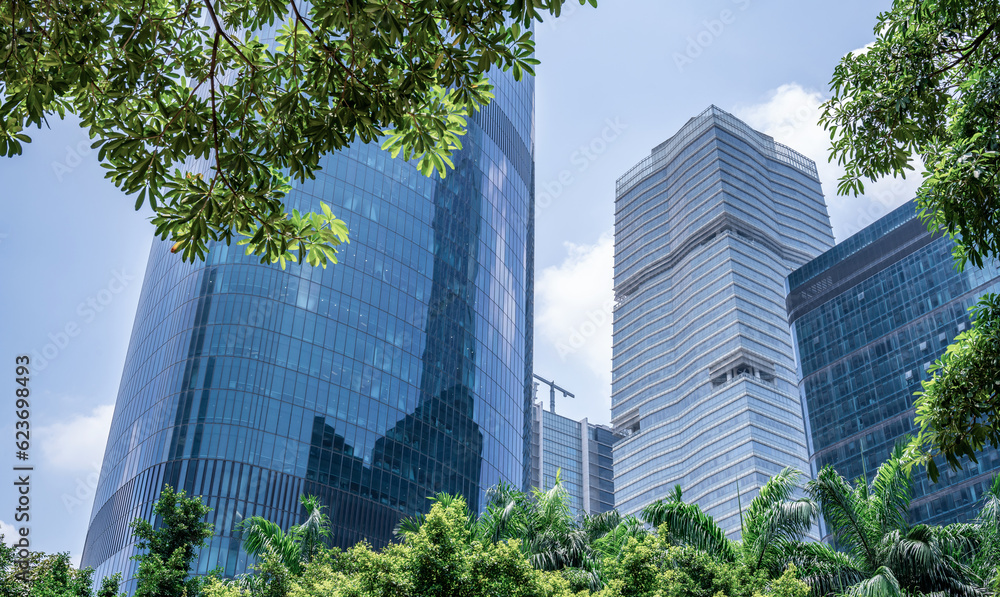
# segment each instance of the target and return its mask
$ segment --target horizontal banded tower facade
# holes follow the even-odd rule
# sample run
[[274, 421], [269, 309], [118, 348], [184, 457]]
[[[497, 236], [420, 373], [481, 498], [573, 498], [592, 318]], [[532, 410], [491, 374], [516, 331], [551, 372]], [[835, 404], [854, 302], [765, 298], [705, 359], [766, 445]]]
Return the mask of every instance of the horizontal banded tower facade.
[[792, 343], [785, 313], [785, 278], [789, 273], [833, 245], [832, 231], [814, 163], [714, 106], [686, 123], [680, 131], [617, 181], [615, 245], [615, 292], [612, 417], [615, 430], [626, 437], [614, 446], [616, 507], [624, 514], [633, 514], [681, 484], [687, 502], [697, 502], [733, 536], [740, 532], [739, 501], [746, 505], [770, 476], [788, 465], [808, 472], [808, 453]]

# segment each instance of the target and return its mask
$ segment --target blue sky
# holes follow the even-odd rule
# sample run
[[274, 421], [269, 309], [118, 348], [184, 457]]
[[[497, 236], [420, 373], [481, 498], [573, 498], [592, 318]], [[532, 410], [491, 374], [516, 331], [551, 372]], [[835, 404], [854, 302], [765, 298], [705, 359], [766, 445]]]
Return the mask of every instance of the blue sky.
[[[569, 7], [562, 18], [539, 25], [535, 138], [537, 195], [535, 371], [577, 394], [558, 403], [559, 413], [609, 423], [611, 335], [607, 306], [611, 298], [614, 181], [690, 118], [714, 103], [818, 161], [838, 241], [910, 198], [918, 181], [885, 181], [870, 187], [868, 198], [835, 197], [837, 167], [826, 164], [828, 138], [814, 123], [838, 58], [871, 42], [876, 13], [889, 7], [889, 1], [847, 0], [838, 4], [755, 0], [666, 1], [662, 0], [604, 0], [598, 8]], [[69, 551], [78, 562], [90, 514], [96, 482], [152, 236], [148, 211], [134, 212], [133, 203], [105, 180], [84, 131], [71, 122], [54, 122], [50, 130], [28, 132], [35, 140], [19, 158], [0, 160], [0, 254], [2, 333], [0, 337], [0, 371], [8, 371], [8, 384], [13, 385], [15, 355], [35, 353], [43, 359], [32, 366], [32, 547], [48, 552]], [[16, 496], [12, 487], [13, 446], [0, 459], [0, 532], [10, 533]], [[0, 437], [13, 438], [11, 405], [0, 418]]]

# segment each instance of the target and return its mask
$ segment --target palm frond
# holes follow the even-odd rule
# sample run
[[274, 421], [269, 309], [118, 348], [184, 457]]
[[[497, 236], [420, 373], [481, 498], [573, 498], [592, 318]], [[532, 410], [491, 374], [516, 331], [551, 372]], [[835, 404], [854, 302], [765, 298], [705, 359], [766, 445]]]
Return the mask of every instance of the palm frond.
[[787, 562], [786, 552], [789, 543], [800, 540], [816, 517], [815, 503], [807, 499], [791, 500], [797, 488], [801, 472], [791, 468], [786, 468], [771, 478], [752, 501], [746, 512], [744, 532], [742, 538], [742, 550], [745, 560], [752, 570], [765, 569], [778, 575]]
[[857, 583], [851, 586], [846, 593], [849, 597], [904, 597], [898, 581], [893, 573], [889, 568], [883, 566], [878, 568], [872, 576]]
[[523, 536], [525, 527], [525, 512], [523, 500], [512, 497], [507, 503], [490, 501], [478, 520], [475, 536], [484, 540], [495, 543], [514, 538], [519, 538]]
[[856, 490], [830, 466], [826, 466], [819, 473], [816, 479], [807, 483], [807, 493], [820, 505], [822, 513], [826, 521], [833, 529], [838, 542], [851, 552], [857, 558], [862, 559], [871, 570], [877, 567], [878, 557], [875, 549], [878, 538], [873, 535], [868, 518], [867, 487], [863, 480], [859, 481]]
[[932, 526], [928, 527], [942, 547], [947, 554], [962, 558], [980, 552], [982, 548], [981, 544], [982, 538], [977, 524], [963, 523], [958, 523], [942, 526]]
[[591, 564], [575, 570], [587, 579], [588, 587], [592, 594], [601, 590], [604, 586], [603, 580], [597, 570], [597, 566], [592, 564]]
[[[561, 471], [557, 470], [555, 484], [548, 490], [534, 489], [529, 496], [508, 484], [499, 484], [487, 492], [487, 507], [475, 522], [475, 535], [484, 541], [498, 542], [515, 538], [520, 540], [520, 548], [534, 568], [545, 570], [558, 570], [566, 568], [586, 568], [586, 564], [592, 561], [591, 538], [590, 533], [582, 528], [572, 512], [569, 495], [561, 483]], [[601, 517], [591, 521], [594, 525], [605, 524], [610, 517]]]
[[243, 534], [243, 548], [249, 555], [260, 558], [269, 553], [276, 555], [289, 571], [297, 576], [301, 571], [301, 547], [292, 534], [285, 534], [278, 525], [260, 516], [256, 516], [246, 519], [240, 523], [240, 528]]
[[789, 560], [800, 572], [802, 580], [808, 584], [812, 590], [812, 595], [817, 596], [840, 594], [849, 587], [865, 579], [867, 575], [862, 570], [864, 563], [857, 560], [849, 554], [837, 551], [828, 545], [819, 543], [796, 543], [790, 546]]
[[549, 490], [534, 490], [534, 503], [540, 525], [546, 527], [558, 527], [567, 529], [575, 525], [569, 501], [569, 494], [561, 484], [561, 470], [557, 470], [555, 482]]
[[244, 573], [238, 575], [231, 580], [225, 579], [222, 582], [227, 585], [235, 585], [238, 589], [238, 595], [261, 595], [266, 590], [264, 586], [265, 580], [263, 575], [252, 573]]
[[592, 540], [591, 548], [597, 558], [617, 557], [630, 538], [640, 539], [648, 533], [642, 521], [632, 516], [628, 516], [621, 520], [615, 528], [602, 536]]
[[586, 514], [583, 516], [582, 525], [587, 532], [590, 538], [593, 539], [603, 536], [617, 528], [623, 519], [617, 510], [613, 509], [602, 513], [594, 515]]
[[944, 556], [925, 527], [921, 524], [912, 528], [905, 534], [898, 530], [888, 532], [883, 541], [885, 554], [884, 559], [885, 565], [895, 571], [898, 576], [911, 582], [906, 584], [917, 583], [925, 575], [938, 576]]
[[487, 506], [495, 505], [499, 506], [503, 506], [512, 501], [518, 500], [522, 500], [528, 496], [513, 485], [505, 481], [502, 481], [497, 484], [489, 488], [486, 493], [487, 502]]
[[[457, 502], [461, 504], [466, 528], [470, 533], [468, 540], [472, 541], [478, 538], [478, 521], [472, 516], [464, 499], [460, 496], [442, 492], [428, 498], [433, 504], [439, 504], [447, 509], [453, 507]], [[426, 520], [426, 514], [420, 513], [414, 516], [400, 519], [393, 530], [393, 535], [400, 539], [404, 539], [408, 536], [418, 533]]]
[[975, 524], [975, 533], [979, 544], [979, 548], [974, 558], [973, 565], [982, 580], [1000, 589], [1000, 474], [993, 478], [990, 489], [983, 495], [979, 514]]
[[396, 538], [405, 540], [406, 536], [418, 533], [426, 518], [424, 514], [418, 514], [411, 517], [405, 517], [400, 519], [394, 528], [393, 533]]
[[936, 594], [945, 595], [949, 597], [993, 597], [995, 594], [992, 590], [971, 582], [968, 582], [959, 578], [951, 577], [945, 581], [946, 588], [940, 591], [930, 592], [925, 592], [925, 594], [932, 595]]
[[982, 497], [982, 503], [977, 520], [978, 524], [990, 527], [992, 531], [1000, 536], [1000, 474], [993, 477], [990, 488]]
[[905, 531], [897, 530], [887, 534], [883, 541], [885, 548], [884, 563], [892, 570], [903, 587], [925, 593], [944, 591], [956, 596], [984, 594], [977, 585], [975, 576], [962, 559], [972, 553], [962, 534], [962, 529], [924, 525], [916, 525]]
[[667, 528], [668, 540], [689, 545], [713, 555], [729, 561], [736, 561], [737, 549], [712, 517], [706, 514], [696, 504], [686, 504], [682, 502], [658, 500], [647, 506], [641, 511], [641, 518], [656, 529], [665, 524]]
[[907, 515], [912, 493], [912, 487], [910, 474], [903, 462], [903, 448], [901, 443], [895, 447], [890, 457], [879, 466], [871, 485], [871, 497], [873, 520], [879, 527], [880, 534], [886, 533], [893, 529], [901, 529], [907, 526]]
[[307, 517], [303, 523], [292, 529], [291, 533], [300, 543], [301, 553], [306, 562], [311, 562], [325, 538], [330, 535], [329, 520], [328, 516], [322, 512], [323, 507], [318, 497], [303, 494], [300, 498], [300, 502], [306, 511]]
[[563, 533], [555, 529], [548, 529], [536, 534], [526, 542], [531, 561], [534, 567], [541, 570], [557, 570], [569, 567], [580, 567], [588, 550], [589, 542], [585, 532], [581, 530], [577, 530]]

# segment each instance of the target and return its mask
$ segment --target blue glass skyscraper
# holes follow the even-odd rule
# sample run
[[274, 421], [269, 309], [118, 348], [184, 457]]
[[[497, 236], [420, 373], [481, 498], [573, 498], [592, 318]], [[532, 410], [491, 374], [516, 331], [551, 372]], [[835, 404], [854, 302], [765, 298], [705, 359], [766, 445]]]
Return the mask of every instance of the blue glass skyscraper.
[[[789, 293], [787, 305], [801, 367], [800, 390], [807, 406], [813, 473], [830, 464], [849, 481], [867, 475], [869, 481], [903, 436], [915, 433], [914, 393], [921, 389], [920, 381], [929, 379], [928, 368], [960, 332], [971, 326], [967, 310], [985, 292], [1000, 292], [1000, 273], [995, 262], [958, 273], [951, 254], [955, 244], [947, 237], [931, 235], [916, 214], [916, 205], [910, 201], [789, 275]], [[993, 475], [1000, 471], [1000, 451], [991, 447], [978, 455], [978, 465], [964, 458], [962, 471], [953, 471], [942, 462], [940, 481], [931, 484], [923, 468], [914, 468], [911, 523], [942, 524], [966, 521], [977, 513], [977, 504]]]
[[739, 534], [739, 501], [746, 505], [771, 475], [788, 466], [808, 471], [802, 408], [797, 391], [793, 348], [785, 313], [785, 276], [834, 244], [815, 163], [714, 106], [697, 116], [617, 181], [615, 241], [615, 308], [613, 335], [612, 416], [616, 431], [627, 436], [614, 447], [616, 507], [624, 514], [633, 514], [681, 484], [686, 501], [697, 503], [729, 533]]
[[425, 511], [438, 491], [464, 495], [474, 511], [483, 504], [485, 489], [503, 480], [522, 487], [530, 446], [523, 439], [530, 430], [533, 267], [533, 81], [494, 76], [496, 100], [470, 120], [463, 150], [454, 156], [455, 169], [443, 180], [421, 176], [413, 165], [393, 159], [374, 145], [359, 145], [325, 158], [322, 172], [287, 196], [287, 207], [312, 212], [325, 200], [351, 228], [351, 242], [339, 253], [340, 264], [326, 268], [264, 266], [235, 246], [213, 245], [206, 263], [184, 264], [160, 241], [152, 247], [81, 564], [97, 568], [97, 577], [133, 569], [129, 521], [148, 516], [164, 483], [205, 498], [216, 531], [194, 567], [199, 574], [220, 566], [228, 576], [246, 569], [236, 524], [247, 517], [261, 515], [287, 528], [301, 520], [299, 494], [316, 494], [329, 509], [335, 545], [348, 546], [363, 538], [378, 546], [387, 543], [399, 518]]
[[587, 514], [594, 515], [614, 509], [613, 445], [617, 439], [610, 427], [591, 423], [585, 418], [578, 421], [544, 409], [542, 402], [535, 402], [532, 416], [531, 457], [531, 487], [546, 490], [551, 489], [555, 485], [556, 474], [560, 475], [561, 485], [568, 495], [571, 509], [575, 515]]

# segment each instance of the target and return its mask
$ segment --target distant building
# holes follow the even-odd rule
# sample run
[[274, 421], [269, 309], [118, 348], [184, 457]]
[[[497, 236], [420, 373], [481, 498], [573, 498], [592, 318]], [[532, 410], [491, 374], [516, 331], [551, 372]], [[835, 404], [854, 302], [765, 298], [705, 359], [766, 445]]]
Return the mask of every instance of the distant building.
[[675, 484], [681, 484], [686, 500], [697, 503], [733, 537], [740, 533], [738, 490], [745, 506], [770, 476], [788, 466], [808, 471], [808, 455], [791, 339], [785, 313], [785, 277], [833, 245], [833, 236], [815, 163], [714, 106], [694, 118], [617, 181], [615, 240], [615, 291], [612, 418], [616, 432], [628, 435], [614, 447], [616, 506], [624, 514], [634, 514], [653, 501], [667, 496]]
[[[807, 406], [807, 422], [811, 445], [811, 466], [814, 473], [829, 464], [850, 481], [867, 474], [869, 481], [900, 438], [915, 431], [913, 401], [922, 380], [929, 379], [928, 368], [960, 332], [971, 326], [967, 311], [983, 293], [1000, 291], [997, 265], [992, 263], [982, 270], [971, 267], [961, 273], [956, 270], [952, 256], [953, 242], [944, 236], [932, 236], [917, 216], [912, 200], [789, 275], [787, 307], [799, 358], [801, 394]], [[976, 503], [988, 487], [990, 477], [1000, 471], [1000, 453], [992, 447], [979, 455], [979, 465], [964, 461], [962, 471], [952, 471], [945, 463], [938, 483], [931, 484], [923, 468], [914, 468], [914, 492], [910, 515], [912, 523], [944, 524], [968, 520], [976, 511]]]
[[533, 407], [530, 482], [532, 488], [550, 489], [554, 485], [556, 472], [560, 470], [560, 479], [571, 499], [571, 506], [575, 514], [599, 514], [614, 509], [614, 484], [612, 460], [612, 447], [616, 438], [610, 427], [589, 423], [586, 418], [577, 421], [543, 409], [540, 401]]

